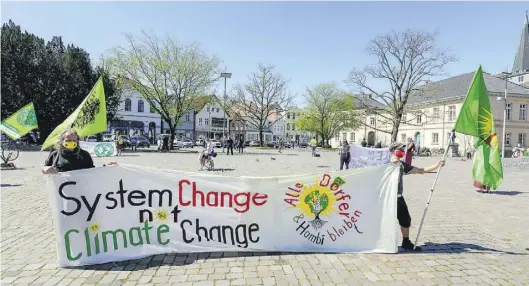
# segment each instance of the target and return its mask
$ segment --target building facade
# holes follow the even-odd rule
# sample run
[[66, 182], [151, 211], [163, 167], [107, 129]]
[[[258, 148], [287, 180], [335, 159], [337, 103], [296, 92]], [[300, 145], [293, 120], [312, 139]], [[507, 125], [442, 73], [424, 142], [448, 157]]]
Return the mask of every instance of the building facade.
[[304, 111], [297, 108], [290, 111], [286, 112], [285, 119], [285, 140], [292, 142], [309, 142], [315, 135], [314, 133], [300, 130], [297, 125], [297, 123]]
[[[407, 138], [412, 138], [419, 146], [434, 149], [447, 148], [450, 133], [454, 126], [466, 96], [467, 90], [472, 80], [474, 73], [469, 73], [432, 83], [432, 87], [426, 89], [431, 95], [425, 94], [421, 96], [411, 97], [407, 106], [408, 112], [404, 114], [400, 125], [397, 140], [405, 142]], [[499, 142], [505, 141], [505, 150], [509, 151], [519, 143], [526, 148], [528, 147], [527, 137], [529, 133], [529, 89], [525, 87], [511, 82], [507, 82], [507, 98], [506, 105], [503, 99], [506, 85], [506, 80], [484, 73], [484, 77], [488, 92]], [[374, 115], [366, 115], [364, 126], [356, 130], [345, 130], [332, 140], [331, 146], [338, 147], [339, 141], [345, 139], [354, 144], [360, 144], [364, 137], [370, 147], [379, 142], [384, 146], [390, 145], [392, 124]], [[466, 146], [472, 143], [472, 136], [456, 133], [456, 141], [459, 145], [459, 150], [462, 154]], [[504, 106], [507, 114], [505, 139], [503, 137], [503, 124]]]
[[203, 139], [207, 138], [221, 140], [224, 133], [227, 137], [229, 132], [228, 116], [221, 106], [216, 101], [212, 101], [204, 106], [196, 115], [195, 127], [196, 135], [196, 139]]
[[161, 116], [153, 111], [146, 101], [142, 99], [141, 95], [137, 92], [131, 91], [125, 91], [122, 96], [122, 100], [119, 107], [116, 115], [117, 119], [108, 123], [108, 131], [112, 134], [116, 134], [139, 135], [144, 136], [153, 142], [158, 134], [160, 134], [162, 126]]

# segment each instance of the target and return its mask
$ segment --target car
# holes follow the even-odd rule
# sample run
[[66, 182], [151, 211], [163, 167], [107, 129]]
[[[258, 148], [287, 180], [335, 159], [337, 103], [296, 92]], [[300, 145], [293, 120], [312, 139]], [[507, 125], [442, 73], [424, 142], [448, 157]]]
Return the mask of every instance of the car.
[[129, 136], [127, 135], [120, 135], [123, 141], [123, 148], [127, 148], [131, 147], [131, 141]]
[[115, 141], [115, 135], [109, 134], [103, 134], [102, 141], [105, 142], [111, 142]]
[[243, 146], [246, 147], [250, 146], [250, 141], [244, 141]]
[[266, 147], [269, 147], [278, 148], [279, 144], [277, 141], [270, 141], [266, 143]]
[[192, 140], [188, 138], [187, 138], [182, 141], [182, 147], [187, 148], [193, 148], [194, 146], [194, 144]]
[[299, 145], [300, 148], [307, 148], [308, 146], [308, 142], [304, 141], [302, 142], [300, 142]]
[[260, 142], [258, 141], [252, 140], [254, 141], [250, 141], [249, 146], [252, 147], [256, 147], [260, 146]]
[[142, 148], [140, 147], [145, 147], [149, 148], [150, 147], [150, 143], [147, 138], [140, 136], [136, 136], [138, 137], [132, 137], [136, 139], [136, 146]]
[[287, 143], [284, 143], [284, 147], [287, 148], [292, 148], [293, 144], [289, 142], [285, 142]]
[[[170, 138], [171, 135], [169, 134], [160, 134], [159, 136], [158, 134], [157, 145], [158, 150], [161, 150], [163, 142], [163, 140], [161, 139], [168, 137], [166, 138]], [[177, 149], [181, 147], [176, 143], [178, 142], [177, 139], [174, 139], [172, 144], [173, 148], [175, 148]]]
[[88, 138], [87, 136], [85, 141], [88, 142], [98, 142], [97, 136], [93, 135], [89, 135]]
[[211, 141], [213, 145], [213, 147], [217, 148], [221, 148], [222, 147], [222, 143], [218, 140], [215, 139], [211, 140]]

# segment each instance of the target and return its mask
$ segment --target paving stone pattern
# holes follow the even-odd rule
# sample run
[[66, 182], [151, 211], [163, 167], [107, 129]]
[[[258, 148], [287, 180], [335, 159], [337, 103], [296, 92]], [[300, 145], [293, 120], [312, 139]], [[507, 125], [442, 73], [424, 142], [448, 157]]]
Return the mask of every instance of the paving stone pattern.
[[[74, 268], [58, 268], [56, 262], [57, 256], [45, 176], [40, 174], [40, 169], [47, 154], [38, 152], [24, 152], [17, 161], [18, 170], [1, 170], [1, 285], [240, 285], [515, 285], [529, 285], [529, 172], [514, 172], [505, 174], [505, 181], [495, 194], [479, 194], [473, 190], [471, 176], [471, 162], [450, 158], [439, 179], [423, 230], [421, 241], [425, 251], [421, 253], [367, 254], [221, 253], [180, 254], [170, 253], [137, 260]], [[309, 151], [288, 150], [281, 154], [274, 150], [251, 150], [243, 155], [228, 156], [220, 155], [216, 158], [216, 173], [229, 176], [247, 175], [258, 176], [270, 176], [290, 174], [305, 174], [337, 169], [339, 162], [337, 152], [322, 152], [321, 158], [312, 158]], [[170, 169], [197, 171], [197, 154], [126, 153], [114, 160], [123, 163]], [[413, 241], [435, 174], [405, 176], [405, 194], [413, 218], [412, 235]], [[423, 167], [433, 163], [439, 158], [416, 158], [413, 163]], [[95, 164], [102, 164], [109, 160], [97, 158]]]

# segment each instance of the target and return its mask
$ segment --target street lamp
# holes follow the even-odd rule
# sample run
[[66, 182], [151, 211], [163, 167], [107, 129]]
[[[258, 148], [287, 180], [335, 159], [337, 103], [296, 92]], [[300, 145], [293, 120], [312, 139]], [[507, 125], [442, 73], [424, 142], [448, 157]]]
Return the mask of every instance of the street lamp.
[[504, 101], [504, 109], [502, 137], [503, 142], [502, 143], [502, 150], [501, 157], [504, 158], [505, 154], [505, 143], [506, 129], [507, 109], [507, 92], [508, 76], [505, 76], [505, 86], [504, 95], [503, 97], [499, 96], [496, 98], [498, 102], [499, 101]]
[[223, 139], [224, 141], [222, 145], [223, 145], [223, 153], [226, 140], [225, 132], [226, 124], [226, 103], [227, 97], [226, 88], [227, 78], [231, 78], [232, 74], [233, 73], [229, 73], [223, 72], [220, 76], [224, 78], [224, 99], [223, 97], [224, 102], [223, 111], [224, 115], [223, 126]]

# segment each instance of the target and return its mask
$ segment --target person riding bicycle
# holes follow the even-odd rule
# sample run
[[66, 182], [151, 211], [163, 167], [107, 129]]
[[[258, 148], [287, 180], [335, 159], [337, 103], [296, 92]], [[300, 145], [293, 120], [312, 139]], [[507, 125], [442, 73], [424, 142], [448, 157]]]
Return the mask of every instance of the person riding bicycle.
[[207, 160], [214, 160], [211, 158], [216, 157], [216, 155], [214, 151], [214, 146], [210, 139], [206, 139], [206, 147], [201, 153], [200, 151], [199, 159], [198, 157], [200, 163], [201, 169], [199, 170], [203, 170], [203, 166], [204, 167]]

